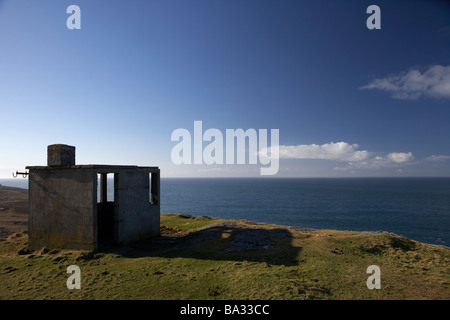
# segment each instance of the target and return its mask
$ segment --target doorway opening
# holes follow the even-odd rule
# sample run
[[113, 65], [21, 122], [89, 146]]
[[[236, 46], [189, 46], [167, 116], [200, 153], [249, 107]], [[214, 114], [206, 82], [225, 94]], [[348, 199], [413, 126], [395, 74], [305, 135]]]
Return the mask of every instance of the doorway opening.
[[98, 241], [99, 245], [109, 244], [113, 244], [115, 239], [115, 218], [114, 183], [114, 179], [116, 178], [116, 174], [109, 173], [102, 173], [97, 175], [98, 186], [97, 203], [97, 233]]

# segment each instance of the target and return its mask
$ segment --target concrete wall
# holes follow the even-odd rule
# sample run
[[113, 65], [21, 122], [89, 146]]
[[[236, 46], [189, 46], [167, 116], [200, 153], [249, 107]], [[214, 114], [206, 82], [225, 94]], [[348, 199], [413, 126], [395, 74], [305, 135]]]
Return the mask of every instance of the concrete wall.
[[[160, 235], [160, 207], [159, 198], [160, 180], [159, 169], [152, 168], [148, 171], [134, 168], [87, 165], [83, 166], [67, 168], [50, 167], [27, 167], [29, 171], [29, 248], [36, 251], [42, 247], [87, 250], [99, 250], [99, 234], [102, 241], [120, 243], [132, 242]], [[97, 194], [97, 174], [114, 173], [114, 202], [98, 203]], [[151, 187], [148, 179], [151, 175]], [[151, 197], [149, 187], [152, 191]]]
[[97, 181], [95, 172], [89, 169], [77, 170], [64, 169], [34, 170], [30, 169], [29, 180], [29, 248], [34, 251], [43, 247], [88, 250], [97, 250], [97, 207], [96, 203], [97, 189]]
[[160, 209], [159, 204], [151, 205], [149, 191], [149, 173], [144, 171], [122, 171], [119, 173], [115, 173], [114, 183], [115, 187], [114, 195], [115, 207], [115, 220], [116, 230], [115, 232], [116, 242], [123, 243], [135, 241], [159, 235], [160, 229]]

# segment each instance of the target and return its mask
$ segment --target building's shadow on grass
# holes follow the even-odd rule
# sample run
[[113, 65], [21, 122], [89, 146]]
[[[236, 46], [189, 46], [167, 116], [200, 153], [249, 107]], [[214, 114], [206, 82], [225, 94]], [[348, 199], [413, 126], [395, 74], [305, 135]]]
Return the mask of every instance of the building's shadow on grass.
[[142, 257], [149, 257], [184, 258], [214, 260], [241, 261], [264, 262], [275, 265], [297, 265], [297, 261], [301, 248], [292, 245], [292, 234], [286, 229], [280, 228], [270, 229], [255, 227], [245, 227], [230, 223], [223, 223], [192, 232], [185, 236], [177, 236], [164, 235], [158, 238], [128, 246], [125, 248], [121, 247], [107, 249], [103, 252], [116, 252], [125, 257], [135, 258]]

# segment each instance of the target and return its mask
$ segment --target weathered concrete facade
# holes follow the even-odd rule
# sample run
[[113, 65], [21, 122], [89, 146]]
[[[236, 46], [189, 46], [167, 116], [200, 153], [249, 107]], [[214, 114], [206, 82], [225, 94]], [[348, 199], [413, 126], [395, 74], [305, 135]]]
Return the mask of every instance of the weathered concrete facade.
[[[159, 201], [160, 181], [160, 171], [158, 167], [117, 166], [107, 165], [75, 165], [75, 148], [64, 145], [50, 145], [48, 149], [48, 166], [28, 166], [29, 174], [29, 249], [35, 250], [43, 247], [90, 250], [97, 250], [101, 243], [125, 243], [151, 237], [158, 236], [160, 231], [160, 205]], [[114, 176], [114, 201], [107, 201], [107, 174]], [[96, 196], [100, 190], [100, 197]]]

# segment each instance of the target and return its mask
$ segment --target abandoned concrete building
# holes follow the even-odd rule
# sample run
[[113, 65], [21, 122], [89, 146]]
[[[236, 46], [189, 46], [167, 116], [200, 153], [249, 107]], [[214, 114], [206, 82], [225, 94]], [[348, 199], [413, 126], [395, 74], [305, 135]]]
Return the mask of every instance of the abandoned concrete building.
[[[29, 173], [29, 223], [28, 232], [29, 240], [28, 245], [30, 250], [37, 250], [43, 247], [97, 251], [102, 244], [121, 244], [158, 236], [160, 231], [160, 205], [159, 201], [160, 179], [160, 171], [158, 167], [144, 167], [120, 165], [75, 165], [75, 147], [61, 144], [47, 146], [47, 166], [27, 166]], [[108, 175], [113, 178], [113, 200], [108, 198]]]

